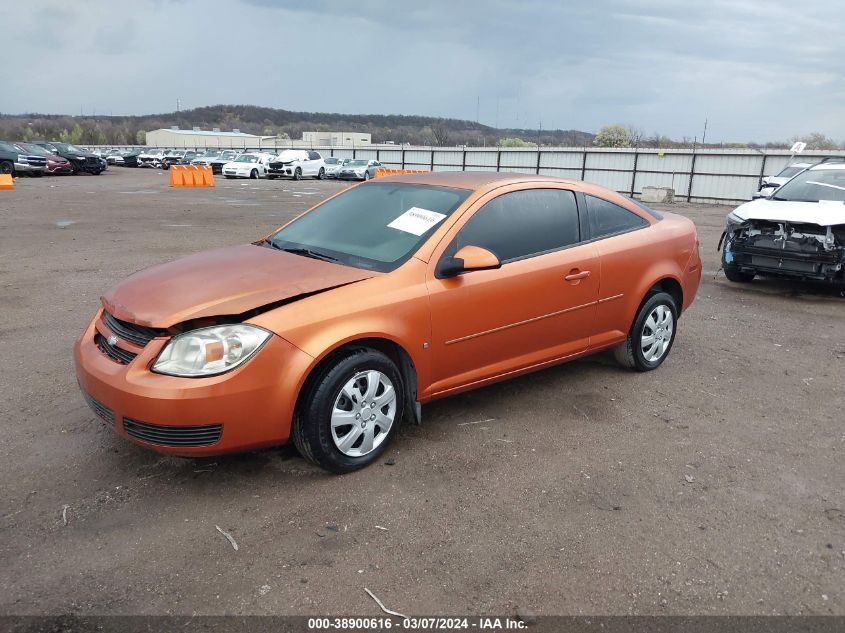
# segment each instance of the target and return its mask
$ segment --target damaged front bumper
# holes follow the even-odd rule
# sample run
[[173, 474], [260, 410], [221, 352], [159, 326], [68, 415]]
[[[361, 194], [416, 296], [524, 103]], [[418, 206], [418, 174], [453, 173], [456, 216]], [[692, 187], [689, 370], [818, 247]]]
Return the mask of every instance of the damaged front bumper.
[[730, 266], [742, 272], [805, 279], [845, 285], [845, 225], [827, 226], [805, 223], [794, 223], [772, 220], [745, 220], [731, 214], [719, 244], [723, 251], [723, 266]]

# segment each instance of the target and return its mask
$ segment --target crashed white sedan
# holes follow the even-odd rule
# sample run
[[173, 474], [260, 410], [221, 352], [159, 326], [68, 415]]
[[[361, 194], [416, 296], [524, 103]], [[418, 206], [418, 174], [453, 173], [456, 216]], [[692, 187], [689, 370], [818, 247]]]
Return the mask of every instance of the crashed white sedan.
[[232, 161], [225, 164], [222, 168], [222, 173], [227, 179], [236, 178], [244, 178], [257, 179], [267, 175], [267, 166], [274, 157], [274, 155], [265, 153], [245, 153], [240, 155]]
[[813, 166], [795, 176], [767, 198], [762, 198], [743, 204], [728, 215], [726, 228], [721, 240], [723, 269], [728, 279], [735, 282], [750, 282], [757, 274], [826, 282], [845, 287], [845, 162], [825, 162]]

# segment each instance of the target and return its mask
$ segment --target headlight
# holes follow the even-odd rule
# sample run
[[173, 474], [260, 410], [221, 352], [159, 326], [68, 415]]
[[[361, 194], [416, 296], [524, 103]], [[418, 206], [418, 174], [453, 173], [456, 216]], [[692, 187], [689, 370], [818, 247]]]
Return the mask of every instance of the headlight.
[[178, 335], [171, 339], [159, 355], [152, 368], [154, 372], [175, 376], [193, 377], [217, 375], [231, 370], [245, 362], [257, 352], [270, 337], [271, 333], [259, 327], [243, 324], [236, 324], [198, 329]]

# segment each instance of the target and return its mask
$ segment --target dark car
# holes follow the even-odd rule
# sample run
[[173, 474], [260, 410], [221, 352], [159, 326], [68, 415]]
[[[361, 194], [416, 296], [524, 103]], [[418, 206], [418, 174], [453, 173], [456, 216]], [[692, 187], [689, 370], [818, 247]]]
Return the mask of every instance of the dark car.
[[138, 158], [144, 150], [135, 148], [137, 149], [133, 149], [127, 150], [121, 153], [122, 160], [119, 164], [125, 167], [129, 167], [138, 168]]
[[40, 146], [33, 143], [19, 142], [15, 144], [25, 150], [28, 154], [42, 157], [46, 162], [46, 173], [51, 174], [72, 174], [72, 167], [70, 161]]
[[76, 146], [71, 144], [60, 142], [50, 141], [52, 142], [37, 142], [36, 144], [69, 161], [72, 169], [72, 174], [78, 174], [83, 172], [98, 175], [104, 170], [100, 157], [92, 153], [87, 152]]
[[[215, 157], [207, 161], [204, 161], [206, 165], [211, 166], [213, 174], [222, 174], [223, 166], [228, 163], [233, 161], [242, 152], [233, 150], [225, 150]], [[194, 164], [198, 164], [195, 160]]]
[[162, 168], [166, 170], [173, 165], [185, 165], [190, 164], [193, 159], [197, 156], [197, 152], [190, 150], [187, 151], [183, 150], [174, 150], [166, 153], [162, 159]]
[[[47, 172], [47, 159], [40, 155], [34, 155], [16, 143], [6, 141], [2, 141], [4, 148], [3, 154], [4, 158], [0, 159], [3, 164], [0, 167], [0, 173], [9, 173], [19, 176], [23, 175], [34, 176], [40, 176]], [[11, 170], [8, 164], [11, 159]]]

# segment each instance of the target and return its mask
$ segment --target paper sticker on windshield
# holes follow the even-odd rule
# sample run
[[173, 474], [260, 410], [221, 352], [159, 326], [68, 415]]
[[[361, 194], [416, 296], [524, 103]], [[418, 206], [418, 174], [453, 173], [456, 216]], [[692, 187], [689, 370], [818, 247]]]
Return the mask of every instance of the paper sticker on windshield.
[[444, 219], [446, 215], [417, 207], [412, 207], [405, 212], [390, 223], [387, 226], [404, 232], [419, 236], [423, 235], [429, 229]]

